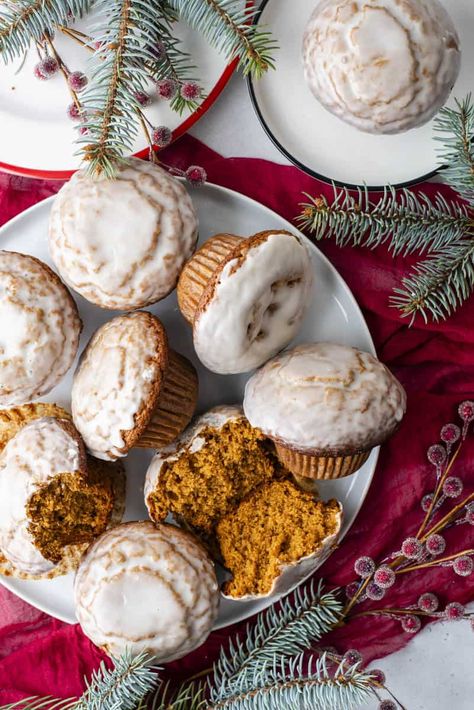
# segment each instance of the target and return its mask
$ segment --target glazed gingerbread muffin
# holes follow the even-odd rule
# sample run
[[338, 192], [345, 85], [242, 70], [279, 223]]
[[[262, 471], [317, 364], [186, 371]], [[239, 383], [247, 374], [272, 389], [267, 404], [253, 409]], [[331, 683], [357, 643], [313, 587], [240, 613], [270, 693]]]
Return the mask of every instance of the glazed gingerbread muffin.
[[198, 226], [196, 212], [184, 184], [154, 163], [132, 158], [123, 163], [114, 179], [92, 178], [85, 170], [77, 171], [61, 189], [54, 202], [50, 218], [49, 243], [52, 259], [65, 282], [89, 301], [103, 308], [121, 310], [130, 310], [143, 307], [162, 299], [174, 289], [182, 267], [194, 250], [198, 234]]
[[145, 485], [145, 501], [153, 521], [162, 523], [171, 512], [175, 520], [201, 538], [215, 559], [229, 571], [231, 578], [223, 585], [224, 594], [234, 599], [249, 599], [287, 592], [329, 553], [338, 535], [342, 517], [341, 505], [335, 500], [326, 503], [299, 489], [291, 479], [290, 474], [279, 463], [272, 444], [246, 420], [240, 406], [215, 407], [202, 416], [173, 444], [157, 452], [148, 470]]
[[4, 445], [0, 454], [0, 573], [25, 578], [48, 578], [63, 574], [76, 566], [81, 554], [90, 542], [121, 516], [124, 504], [124, 472], [118, 465], [106, 465], [87, 457], [84, 446], [76, 429], [65, 412], [63, 419], [56, 416], [34, 416], [20, 427]]
[[95, 644], [114, 657], [119, 656], [127, 650], [136, 655], [141, 652], [148, 652], [159, 663], [166, 663], [184, 656], [202, 644], [209, 634], [216, 619], [219, 601], [218, 587], [213, 564], [204, 549], [192, 535], [171, 525], [164, 524], [154, 525], [150, 522], [133, 522], [120, 525], [107, 532], [91, 546], [80, 565], [75, 582], [75, 604], [77, 617], [83, 631]]
[[96, 331], [84, 352], [74, 377], [72, 392], [72, 411], [74, 422], [90, 452], [99, 459], [112, 460], [125, 456], [132, 447], [159, 448], [167, 444], [179, 435], [188, 424], [195, 410], [198, 390], [197, 374], [190, 362], [170, 348], [164, 327], [158, 319], [150, 313], [142, 311], [115, 317]]
[[0, 321], [2, 325], [2, 342], [0, 350], [0, 408], [24, 403], [44, 395], [56, 386], [73, 363], [78, 347], [82, 325], [75, 302], [67, 289], [55, 273], [45, 264], [32, 256], [0, 250]]
[[330, 479], [350, 475], [361, 467], [374, 447], [381, 444], [396, 431], [406, 411], [406, 397], [403, 387], [387, 368], [372, 355], [351, 347], [330, 343], [303, 344], [282, 353], [271, 360], [251, 377], [246, 386], [243, 408], [249, 422], [274, 441], [277, 453], [283, 465], [300, 479]]
[[202, 246], [185, 266], [179, 280], [177, 293], [180, 310], [192, 326], [194, 347], [201, 362], [212, 371], [223, 374], [246, 372], [262, 364], [289, 343], [299, 330], [310, 298], [313, 280], [313, 274], [310, 255], [300, 238], [286, 231], [268, 230], [245, 239], [234, 235], [223, 234], [213, 237]]
[[374, 133], [398, 133], [423, 124], [430, 120], [446, 101], [458, 76], [460, 64], [460, 46], [458, 34], [448, 13], [438, 0], [319, 0], [305, 31], [303, 43], [303, 58], [305, 79], [312, 93], [327, 109], [346, 122], [363, 131]]

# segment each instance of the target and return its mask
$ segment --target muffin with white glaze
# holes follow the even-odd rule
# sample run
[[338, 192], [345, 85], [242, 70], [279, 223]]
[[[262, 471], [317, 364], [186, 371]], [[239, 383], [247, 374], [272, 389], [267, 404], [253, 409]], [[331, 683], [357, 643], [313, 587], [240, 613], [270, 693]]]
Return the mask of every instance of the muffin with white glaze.
[[115, 460], [126, 455], [132, 447], [159, 448], [166, 445], [178, 436], [188, 424], [195, 410], [198, 390], [197, 374], [191, 363], [169, 347], [166, 332], [159, 319], [148, 312], [141, 311], [113, 318], [96, 331], [84, 352], [74, 377], [72, 392], [72, 412], [74, 422], [90, 452], [99, 459]]
[[257, 430], [252, 428], [244, 416], [241, 406], [216, 407], [203, 415], [173, 444], [157, 452], [148, 469], [145, 485], [145, 501], [153, 521], [163, 522], [170, 512], [176, 521], [199, 536], [207, 546], [216, 561], [221, 563], [231, 575], [223, 584], [223, 593], [230, 598], [240, 600], [253, 599], [289, 591], [330, 553], [335, 543], [341, 526], [342, 510], [340, 503], [335, 500], [325, 502], [296, 486], [287, 470], [278, 462], [273, 445]]
[[[24, 412], [22, 407], [12, 411], [12, 436], [6, 442], [4, 435], [0, 459], [0, 573], [27, 579], [51, 578], [75, 568], [84, 549], [111, 524], [118, 522], [123, 512], [124, 502], [124, 475], [122, 467], [96, 461], [86, 456], [85, 448], [67, 413], [60, 419], [57, 405], [42, 404], [36, 412]], [[41, 416], [48, 411], [54, 412], [54, 416]]]
[[275, 357], [253, 375], [246, 385], [244, 401], [244, 412], [250, 423], [274, 441], [280, 461], [299, 479], [332, 479], [352, 474], [361, 467], [374, 447], [381, 444], [395, 432], [403, 418], [406, 408], [406, 395], [402, 386], [386, 367], [372, 355], [354, 348], [331, 343], [302, 344]]
[[83, 631], [93, 642], [114, 658], [129, 650], [133, 656], [145, 651], [153, 655], [157, 663], [165, 663], [182, 657], [201, 645], [209, 635], [217, 615], [219, 599], [218, 587], [212, 561], [192, 535], [173, 526], [164, 524], [154, 526], [151, 522], [130, 522], [118, 526], [107, 532], [90, 547], [79, 568], [75, 582], [75, 604], [77, 617]]
[[310, 256], [301, 239], [287, 231], [268, 230], [247, 238], [226, 234], [220, 234], [210, 239], [200, 248], [183, 269], [178, 284], [178, 301], [181, 312], [192, 326], [194, 347], [201, 362], [212, 371], [223, 374], [246, 372], [259, 366], [288, 344], [299, 330], [311, 295], [313, 276]]
[[46, 264], [31, 256], [13, 252], [0, 251], [0, 328], [1, 334], [0, 361], [0, 407], [7, 407], [29, 401], [47, 393], [58, 384], [72, 364], [77, 352], [82, 325], [76, 305], [68, 290], [57, 276]]
[[305, 79], [314, 96], [331, 112], [346, 122], [365, 132], [389, 134], [399, 133], [424, 124], [432, 118], [447, 100], [457, 78], [460, 66], [460, 46], [457, 32], [447, 11], [438, 0], [319, 0], [305, 31], [303, 43], [303, 58]]
[[103, 308], [119, 310], [130, 310], [143, 307], [158, 301], [166, 296], [175, 288], [181, 268], [194, 250], [198, 233], [197, 216], [191, 199], [184, 185], [176, 178], [154, 163], [132, 158], [121, 166], [113, 180], [88, 176], [87, 171], [78, 171], [61, 189], [56, 197], [51, 211], [49, 231], [49, 245], [52, 258], [61, 276], [66, 283], [88, 300]]

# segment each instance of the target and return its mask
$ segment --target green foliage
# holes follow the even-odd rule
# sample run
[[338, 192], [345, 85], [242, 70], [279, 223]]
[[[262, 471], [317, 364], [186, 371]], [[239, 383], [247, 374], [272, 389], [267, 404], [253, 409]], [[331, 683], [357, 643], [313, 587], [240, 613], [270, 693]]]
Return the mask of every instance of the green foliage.
[[55, 25], [70, 22], [70, 17], [79, 18], [88, 12], [94, 0], [3, 0], [0, 4], [0, 55], [7, 61], [11, 61], [23, 55], [33, 41], [40, 40], [46, 32], [53, 34]]
[[379, 200], [371, 201], [367, 189], [360, 189], [354, 195], [346, 189], [334, 190], [334, 197], [331, 203], [323, 196], [313, 198], [306, 194], [309, 201], [302, 204], [302, 211], [297, 221], [301, 227], [310, 231], [316, 239], [333, 238], [340, 247], [350, 245], [371, 248], [384, 245], [395, 255], [419, 254], [425, 256], [394, 291], [391, 304], [413, 323], [418, 313], [427, 323], [430, 318], [435, 321], [447, 318], [470, 297], [474, 288], [474, 106], [470, 95], [462, 102], [457, 102], [455, 109], [443, 108], [435, 121], [436, 137], [444, 145], [439, 152], [443, 168], [440, 173], [445, 183], [451, 186], [466, 203], [458, 203], [439, 194], [431, 201], [425, 194], [404, 190], [396, 191], [388, 186]]
[[246, 8], [242, 0], [168, 0], [169, 5], [174, 8], [180, 17], [204, 35], [211, 45], [215, 47], [230, 59], [239, 57], [239, 65], [245, 74], [252, 74], [257, 78], [262, 76], [269, 68], [274, 68], [272, 53], [278, 48], [268, 32], [260, 29], [252, 22], [258, 11]]
[[35, 697], [30, 697], [20, 701], [2, 706], [0, 710], [73, 710], [77, 705], [77, 700], [59, 700], [48, 696], [43, 698]]
[[304, 708], [315, 710], [346, 710], [356, 707], [373, 695], [374, 685], [370, 674], [358, 670], [358, 665], [348, 668], [342, 663], [334, 669], [329, 669], [326, 654], [318, 658], [312, 657], [308, 660], [301, 655], [289, 660], [275, 656], [273, 662], [268, 662], [255, 669], [251, 677], [241, 677], [235, 686], [231, 695], [226, 695], [217, 691], [212, 706], [213, 710], [278, 710]]
[[324, 592], [321, 582], [315, 591], [313, 582], [309, 587], [299, 589], [292, 595], [281, 601], [279, 608], [273, 606], [267, 611], [259, 615], [254, 625], [246, 629], [245, 641], [238, 637], [230, 643], [227, 652], [223, 648], [214, 670], [213, 685], [210, 699], [214, 700], [233, 692], [234, 687], [253, 678], [262, 666], [273, 662], [274, 658], [287, 658], [296, 655], [309, 648], [334, 626], [341, 617], [342, 606], [333, 592]]

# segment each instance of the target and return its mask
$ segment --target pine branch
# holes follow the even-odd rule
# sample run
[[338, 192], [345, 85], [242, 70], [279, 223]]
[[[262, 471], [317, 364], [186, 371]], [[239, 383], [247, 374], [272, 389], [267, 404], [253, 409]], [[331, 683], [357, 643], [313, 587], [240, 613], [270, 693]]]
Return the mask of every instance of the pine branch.
[[414, 252], [423, 253], [442, 249], [469, 231], [474, 232], [474, 214], [464, 205], [449, 201], [439, 194], [432, 201], [423, 193], [416, 194], [408, 190], [402, 190], [397, 194], [393, 187], [388, 187], [377, 202], [371, 202], [367, 188], [359, 189], [357, 195], [353, 196], [346, 188], [338, 190], [334, 186], [334, 199], [330, 204], [324, 196], [313, 198], [306, 194], [310, 202], [302, 204], [302, 213], [297, 219], [299, 226], [312, 232], [316, 240], [327, 238], [334, 238], [338, 246], [362, 246], [372, 249], [385, 244], [394, 255], [406, 255]]
[[46, 32], [52, 35], [55, 24], [63, 24], [70, 21], [70, 17], [80, 18], [90, 10], [93, 0], [4, 0], [0, 5], [0, 54], [7, 63], [22, 56], [27, 50], [32, 42], [39, 41]]
[[460, 239], [419, 264], [412, 275], [403, 279], [402, 287], [394, 290], [395, 295], [391, 298], [392, 305], [400, 309], [403, 316], [411, 316], [411, 323], [418, 313], [423, 317], [424, 321], [428, 322], [428, 314], [436, 322], [448, 317], [474, 292], [474, 237], [470, 239]]
[[279, 610], [274, 606], [264, 613], [259, 615], [254, 625], [247, 628], [245, 642], [238, 637], [234, 642], [230, 642], [228, 652], [222, 650], [214, 670], [213, 687], [211, 691], [211, 699], [222, 698], [232, 693], [236, 685], [253, 677], [260, 666], [273, 661], [275, 657], [286, 658], [298, 654], [318, 640], [338, 622], [342, 611], [342, 606], [333, 592], [324, 593], [321, 581], [316, 590], [313, 583], [305, 589], [299, 589], [290, 597], [282, 601]]
[[86, 691], [74, 707], [74, 710], [118, 710], [134, 710], [137, 706], [148, 693], [155, 689], [159, 680], [154, 669], [151, 667], [152, 659], [147, 653], [142, 653], [134, 657], [127, 651], [123, 656], [114, 660], [114, 668], [108, 671], [103, 663], [97, 672], [93, 674]]
[[77, 704], [77, 700], [59, 700], [49, 696], [41, 698], [39, 697], [34, 696], [9, 704], [0, 706], [0, 710], [68, 710], [76, 708]]
[[96, 0], [99, 18], [94, 34], [100, 46], [92, 57], [91, 78], [88, 87], [81, 97], [81, 102], [87, 116], [84, 125], [86, 132], [79, 141], [84, 147], [81, 151], [91, 174], [103, 174], [107, 177], [112, 177], [116, 166], [124, 154], [131, 151], [138, 129], [137, 112], [141, 109], [135, 94], [145, 91], [148, 78], [147, 66], [155, 61], [153, 49], [159, 39], [160, 21], [163, 21], [163, 12], [159, 4], [152, 4], [144, 0]]
[[436, 140], [442, 142], [443, 146], [439, 152], [440, 163], [448, 167], [440, 172], [443, 181], [459, 193], [461, 197], [474, 206], [474, 109], [471, 93], [461, 102], [457, 100], [455, 109], [445, 107], [441, 109], [435, 121]]
[[204, 697], [204, 687], [202, 683], [186, 683], [181, 686], [176, 693], [171, 692], [169, 682], [156, 692], [152, 700], [149, 700], [145, 706], [152, 710], [201, 710], [206, 707], [207, 703]]
[[229, 60], [239, 57], [239, 66], [245, 74], [251, 74], [257, 78], [261, 77], [267, 70], [274, 67], [272, 53], [278, 48], [269, 32], [260, 30], [256, 25], [251, 24], [258, 11], [246, 8], [241, 0], [168, 0], [168, 4], [175, 10], [180, 17], [205, 36], [209, 43], [223, 53]]
[[356, 707], [374, 694], [374, 683], [370, 674], [358, 670], [358, 665], [348, 668], [342, 663], [331, 673], [325, 655], [320, 658], [311, 657], [308, 661], [301, 655], [289, 661], [275, 657], [273, 663], [267, 663], [254, 671], [252, 678], [242, 679], [235, 687], [232, 695], [219, 697], [219, 692], [211, 706], [214, 710], [281, 710], [285, 708], [311, 708], [311, 710], [345, 710]]

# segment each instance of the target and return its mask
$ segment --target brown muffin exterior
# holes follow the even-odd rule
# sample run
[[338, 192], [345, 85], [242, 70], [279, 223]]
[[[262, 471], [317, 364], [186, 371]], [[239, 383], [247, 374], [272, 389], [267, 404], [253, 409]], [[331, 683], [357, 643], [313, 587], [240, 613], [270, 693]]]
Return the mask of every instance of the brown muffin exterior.
[[352, 453], [330, 454], [304, 453], [275, 441], [275, 446], [279, 460], [294, 476], [297, 481], [304, 487], [310, 487], [310, 480], [331, 480], [351, 475], [361, 468], [370, 455], [372, 448], [364, 451], [356, 451]]

